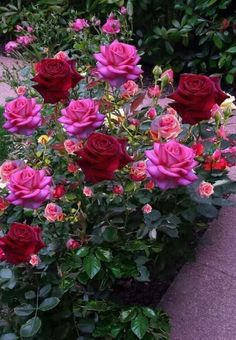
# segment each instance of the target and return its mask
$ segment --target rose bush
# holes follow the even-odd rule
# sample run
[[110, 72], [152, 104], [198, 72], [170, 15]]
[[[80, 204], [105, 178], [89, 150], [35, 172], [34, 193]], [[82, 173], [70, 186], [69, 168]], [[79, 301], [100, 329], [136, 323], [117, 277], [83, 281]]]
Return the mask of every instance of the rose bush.
[[[169, 326], [165, 313], [156, 307], [163, 292], [171, 282], [183, 263], [191, 258], [198, 239], [209, 220], [217, 217], [219, 207], [232, 203], [225, 198], [236, 189], [236, 185], [228, 177], [228, 169], [235, 164], [236, 136], [226, 133], [224, 126], [231, 113], [231, 103], [222, 101], [228, 97], [220, 88], [218, 79], [201, 75], [186, 74], [181, 77], [179, 88], [171, 95], [175, 102], [163, 103], [165, 87], [173, 82], [173, 72], [169, 69], [163, 72], [158, 66], [153, 69], [154, 80], [147, 90], [138, 79], [142, 73], [137, 49], [126, 40], [129, 36], [121, 32], [127, 23], [120, 18], [121, 28], [119, 39], [112, 41], [115, 36], [99, 31], [97, 42], [93, 44], [85, 41], [89, 28], [82, 17], [67, 26], [75, 40], [90, 46], [85, 60], [75, 49], [71, 54], [61, 51], [54, 56], [44, 58], [31, 68], [25, 66], [21, 78], [8, 79], [16, 90], [16, 97], [5, 104], [5, 128], [10, 132], [9, 155], [0, 168], [0, 286], [1, 314], [0, 331], [4, 338], [67, 339], [168, 339]], [[30, 133], [19, 134], [19, 126], [30, 129]], [[17, 97], [20, 86], [24, 86], [24, 98]], [[97, 17], [89, 22], [97, 30]], [[40, 113], [40, 124], [31, 121]], [[80, 61], [77, 65], [70, 56]], [[8, 129], [10, 123], [16, 130]], [[100, 53], [97, 44], [101, 41]], [[84, 60], [90, 61], [83, 65]]]

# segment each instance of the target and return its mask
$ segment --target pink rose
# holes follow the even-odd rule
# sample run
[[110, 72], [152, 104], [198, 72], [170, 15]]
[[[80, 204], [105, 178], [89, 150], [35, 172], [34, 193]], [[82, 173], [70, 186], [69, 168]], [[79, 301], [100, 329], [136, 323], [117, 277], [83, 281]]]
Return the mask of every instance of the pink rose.
[[1, 181], [6, 183], [9, 182], [9, 181], [11, 174], [20, 169], [23, 169], [26, 165], [24, 161], [22, 160], [6, 160], [0, 167], [0, 177]]
[[50, 186], [52, 179], [51, 175], [47, 177], [44, 170], [37, 170], [28, 166], [11, 174], [8, 186], [10, 193], [7, 197], [8, 202], [13, 203], [11, 204], [22, 206], [26, 208], [36, 209], [40, 207], [43, 202], [50, 197]]
[[182, 131], [179, 120], [178, 120], [177, 116], [170, 114], [164, 114], [160, 116], [159, 116], [152, 122], [150, 130], [151, 132], [152, 138], [155, 140], [160, 140], [161, 138], [168, 139], [173, 139], [177, 137], [180, 133]]
[[79, 32], [83, 30], [85, 28], [89, 27], [89, 25], [87, 21], [88, 20], [77, 18], [79, 19], [74, 20], [76, 21], [72, 23], [71, 26], [71, 27], [74, 31]]
[[81, 99], [77, 100], [71, 100], [69, 106], [62, 110], [62, 117], [57, 120], [62, 123], [65, 129], [69, 135], [73, 135], [77, 136], [81, 138], [87, 138], [94, 130], [102, 125], [105, 118], [105, 116], [99, 113], [99, 106], [97, 102], [91, 99]]
[[45, 208], [44, 212], [44, 216], [49, 222], [62, 221], [64, 217], [64, 215], [62, 211], [62, 208], [56, 204], [52, 203], [48, 203]]
[[131, 180], [136, 181], [144, 181], [142, 180], [146, 179], [146, 163], [143, 161], [137, 161], [139, 162], [134, 162], [131, 166], [129, 176]]
[[10, 53], [16, 50], [19, 46], [19, 44], [15, 41], [10, 41], [5, 45], [4, 49], [6, 53]]
[[24, 96], [26, 94], [27, 90], [26, 86], [20, 86], [16, 88], [16, 92], [18, 95], [19, 96]]
[[93, 193], [93, 189], [89, 187], [86, 187], [86, 185], [83, 189], [83, 194], [87, 197], [92, 197], [94, 192]]
[[19, 32], [23, 30], [25, 29], [21, 26], [19, 25], [16, 25], [16, 31]]
[[76, 139], [68, 139], [64, 141], [64, 147], [68, 154], [73, 154], [82, 148], [82, 143]]
[[41, 126], [41, 115], [40, 111], [42, 106], [41, 104], [37, 104], [35, 98], [28, 98], [21, 96], [5, 104], [5, 110], [3, 114], [7, 122], [2, 126], [10, 132], [28, 136], [33, 134], [37, 127]]
[[152, 120], [153, 119], [157, 116], [157, 113], [155, 108], [153, 107], [151, 108], [147, 111], [147, 114], [148, 118]]
[[162, 190], [166, 190], [171, 188], [175, 188], [179, 186], [184, 186], [188, 185], [197, 180], [197, 176], [194, 174], [193, 169], [198, 163], [194, 159], [195, 155], [194, 151], [190, 148], [179, 143], [173, 140], [165, 143], [154, 143], [154, 149], [146, 151], [145, 153], [148, 159], [147, 164], [147, 170], [150, 176], [155, 182], [156, 185]]
[[118, 19], [108, 18], [106, 22], [102, 27], [102, 32], [109, 34], [115, 34], [120, 32], [120, 21]]
[[31, 255], [29, 262], [33, 267], [34, 267], [38, 266], [41, 262], [41, 260], [39, 256], [35, 254]]
[[128, 80], [136, 80], [140, 75], [143, 71], [137, 65], [140, 60], [135, 47], [131, 45], [120, 42], [116, 40], [111, 43], [112, 44], [100, 46], [100, 53], [95, 53], [94, 56], [97, 61], [97, 67], [98, 71], [103, 79], [109, 82], [112, 87], [118, 87], [125, 83]]
[[122, 6], [119, 11], [121, 15], [123, 15], [127, 14], [127, 8], [123, 6]]
[[81, 244], [80, 242], [75, 240], [71, 238], [72, 239], [69, 239], [66, 243], [66, 245], [67, 249], [74, 250], [78, 249], [79, 247], [80, 249]]
[[132, 96], [136, 95], [139, 89], [138, 85], [133, 81], [132, 80], [128, 80], [127, 82], [122, 85], [122, 97], [128, 98]]
[[162, 73], [160, 77], [160, 78], [162, 81], [162, 83], [166, 84], [173, 83], [174, 77], [174, 73], [172, 69], [168, 69]]
[[59, 51], [59, 52], [55, 54], [54, 59], [65, 60], [63, 61], [69, 60], [70, 60], [70, 59], [67, 53], [63, 51]]
[[27, 26], [27, 30], [30, 34], [31, 33], [34, 31], [33, 27], [29, 26]]
[[114, 185], [112, 189], [113, 193], [117, 195], [123, 195], [124, 191], [124, 189], [122, 185], [118, 184], [116, 185]]
[[148, 214], [151, 213], [152, 209], [152, 206], [149, 204], [145, 204], [142, 209], [142, 210], [144, 214]]
[[148, 96], [151, 98], [156, 98], [160, 96], [161, 92], [159, 85], [154, 85], [156, 86], [150, 87], [148, 88], [147, 93], [148, 91]]
[[197, 192], [198, 190], [198, 192], [200, 196], [200, 197], [205, 198], [209, 198], [214, 192], [214, 188], [212, 184], [204, 181], [202, 181], [199, 186]]
[[26, 35], [25, 36], [21, 36], [17, 37], [16, 41], [17, 43], [26, 47], [30, 45], [36, 38], [34, 36]]

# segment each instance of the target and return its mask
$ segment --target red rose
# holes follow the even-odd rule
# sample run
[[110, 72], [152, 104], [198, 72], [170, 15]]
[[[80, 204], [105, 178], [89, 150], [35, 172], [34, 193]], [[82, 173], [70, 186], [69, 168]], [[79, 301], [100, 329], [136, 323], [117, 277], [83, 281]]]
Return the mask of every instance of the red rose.
[[176, 101], [169, 105], [174, 108], [179, 113], [183, 120], [183, 123], [194, 124], [198, 123], [202, 120], [208, 120], [211, 116], [211, 111], [212, 107], [216, 104], [220, 105], [228, 96], [221, 90], [220, 85], [220, 79], [217, 77], [209, 77], [204, 75], [188, 74], [181, 74], [179, 85], [176, 91], [168, 97]]
[[10, 228], [8, 232], [4, 237], [0, 238], [0, 247], [3, 251], [6, 257], [6, 261], [12, 264], [18, 264], [24, 262], [28, 262], [32, 254], [37, 254], [41, 248], [45, 247], [45, 245], [41, 238], [41, 229], [37, 226], [33, 227], [25, 224], [17, 223], [13, 223]]
[[45, 58], [40, 62], [35, 65], [36, 76], [32, 80], [39, 84], [32, 86], [43, 96], [45, 103], [51, 103], [53, 104], [59, 102], [60, 100], [67, 99], [69, 94], [69, 90], [75, 87], [82, 77], [75, 69], [75, 61], [71, 60], [65, 60], [49, 58]]
[[122, 139], [118, 139], [110, 135], [99, 133], [92, 133], [89, 137], [83, 149], [80, 150], [76, 153], [82, 158], [77, 162], [82, 169], [85, 175], [85, 179], [90, 182], [95, 183], [105, 180], [112, 180], [115, 170], [123, 168], [127, 164], [133, 160], [127, 153], [126, 148], [126, 141]]
[[54, 199], [58, 199], [65, 195], [66, 191], [66, 190], [63, 184], [58, 184], [60, 185], [55, 186], [52, 191], [52, 196]]

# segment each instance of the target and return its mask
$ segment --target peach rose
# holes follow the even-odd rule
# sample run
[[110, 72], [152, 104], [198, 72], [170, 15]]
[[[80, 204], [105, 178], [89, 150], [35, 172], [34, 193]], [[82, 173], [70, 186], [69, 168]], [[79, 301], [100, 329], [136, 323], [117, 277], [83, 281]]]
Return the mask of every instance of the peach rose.
[[180, 122], [176, 116], [171, 114], [165, 114], [158, 117], [152, 122], [151, 127], [151, 135], [154, 140], [159, 140], [162, 138], [166, 139], [166, 140], [175, 138], [179, 135], [182, 130], [180, 124]]
[[200, 197], [205, 198], [209, 198], [214, 192], [214, 188], [212, 184], [204, 181], [202, 181], [199, 186], [198, 188], [198, 192], [200, 196]]
[[62, 221], [64, 216], [62, 210], [62, 208], [56, 204], [52, 203], [50, 203], [46, 205], [44, 212], [44, 216], [49, 222]]

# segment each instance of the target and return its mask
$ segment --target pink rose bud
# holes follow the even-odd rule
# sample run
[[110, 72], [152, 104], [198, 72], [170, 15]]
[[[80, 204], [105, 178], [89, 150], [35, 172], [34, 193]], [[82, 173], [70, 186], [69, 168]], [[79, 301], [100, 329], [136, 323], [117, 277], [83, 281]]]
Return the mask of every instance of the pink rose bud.
[[154, 85], [156, 86], [150, 87], [148, 88], [147, 92], [149, 97], [152, 98], [156, 98], [160, 96], [161, 92], [159, 85]]
[[11, 53], [16, 50], [19, 46], [20, 45], [16, 42], [14, 41], [10, 41], [5, 45], [4, 49], [6, 53]]
[[146, 163], [143, 161], [137, 161], [139, 162], [134, 162], [131, 166], [129, 176], [131, 180], [136, 181], [144, 181], [142, 180], [146, 179]]
[[224, 126], [221, 126], [216, 132], [217, 137], [227, 140], [228, 140], [228, 136], [227, 131], [226, 131]]
[[97, 19], [94, 24], [96, 26], [100, 26], [101, 24], [101, 20]]
[[82, 148], [82, 143], [80, 142], [76, 139], [68, 139], [64, 141], [64, 147], [68, 154], [73, 154]]
[[67, 249], [71, 250], [75, 250], [81, 247], [81, 243], [80, 242], [75, 240], [71, 238], [66, 242], [66, 245]]
[[48, 203], [45, 208], [44, 212], [44, 216], [49, 222], [62, 221], [64, 217], [62, 210], [62, 208], [56, 204], [52, 203]]
[[211, 109], [211, 116], [212, 118], [216, 118], [216, 116], [221, 117], [222, 115], [222, 111], [219, 105], [218, 104], [214, 104], [212, 108]]
[[107, 34], [115, 34], [120, 32], [120, 21], [118, 19], [114, 19], [110, 17], [109, 17], [106, 22], [102, 27], [102, 32], [106, 33]]
[[27, 29], [28, 33], [32, 33], [34, 31], [33, 28], [34, 27], [28, 26], [27, 25]]
[[152, 209], [152, 206], [148, 204], [145, 204], [142, 209], [142, 210], [144, 214], [148, 214], [151, 213]]
[[75, 20], [76, 21], [71, 24], [71, 28], [76, 32], [80, 32], [81, 31], [85, 28], [89, 27], [89, 25], [87, 21], [87, 20], [79, 18]]
[[39, 256], [35, 254], [31, 255], [29, 262], [33, 267], [34, 267], [38, 266], [41, 262], [41, 260]]
[[200, 196], [200, 197], [205, 198], [209, 198], [214, 192], [214, 188], [212, 184], [204, 181], [202, 181], [199, 186], [198, 188], [198, 192]]
[[26, 35], [25, 36], [21, 36], [17, 37], [16, 41], [17, 43], [26, 47], [30, 45], [33, 41], [34, 43], [35, 38], [34, 36]]
[[83, 194], [87, 197], [92, 197], [94, 193], [92, 188], [88, 187], [85, 186], [83, 189]]
[[16, 31], [19, 32], [23, 30], [25, 29], [21, 26], [19, 25], [16, 25]]
[[152, 107], [153, 108], [150, 108], [147, 112], [147, 117], [152, 120], [157, 116], [157, 114], [156, 109]]
[[55, 54], [54, 59], [57, 59], [65, 61], [70, 60], [70, 59], [67, 53], [63, 51], [59, 51], [59, 52]]
[[164, 71], [161, 75], [160, 77], [162, 82], [162, 84], [166, 85], [172, 83], [173, 83], [174, 78], [174, 74], [172, 69], [167, 69], [169, 70]]
[[134, 118], [130, 118], [132, 119], [129, 119], [130, 124], [131, 124], [137, 127], [138, 126], [140, 125], [140, 120]]
[[152, 191], [154, 189], [155, 185], [154, 181], [150, 180], [148, 182], [144, 184], [144, 188], [150, 191]]
[[76, 173], [77, 172], [79, 168], [78, 165], [77, 165], [73, 163], [69, 163], [67, 167], [67, 171], [70, 173]]
[[117, 195], [123, 195], [124, 191], [124, 189], [122, 185], [118, 184], [116, 185], [114, 185], [112, 189], [113, 193]]
[[151, 135], [154, 141], [155, 140], [160, 140], [161, 138], [166, 139], [173, 139], [177, 137], [181, 132], [182, 131], [179, 120], [178, 120], [177, 116], [170, 114], [164, 114], [160, 116], [159, 116], [152, 122], [150, 130]]
[[24, 86], [20, 86], [16, 88], [16, 93], [17, 91], [18, 96], [24, 96], [26, 94], [27, 90], [28, 89]]
[[0, 213], [4, 212], [7, 208], [9, 205], [9, 203], [4, 199], [6, 198], [0, 197]]
[[166, 110], [168, 114], [172, 114], [173, 115], [178, 116], [177, 111], [174, 109], [170, 107], [169, 106]]
[[212, 157], [214, 160], [219, 160], [221, 157], [221, 150], [220, 149], [216, 149], [213, 154]]
[[126, 15], [127, 14], [127, 10], [126, 7], [122, 6], [119, 11], [121, 15]]

